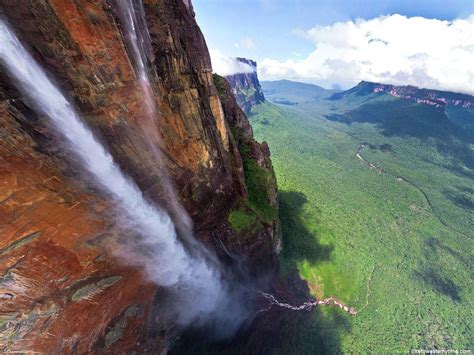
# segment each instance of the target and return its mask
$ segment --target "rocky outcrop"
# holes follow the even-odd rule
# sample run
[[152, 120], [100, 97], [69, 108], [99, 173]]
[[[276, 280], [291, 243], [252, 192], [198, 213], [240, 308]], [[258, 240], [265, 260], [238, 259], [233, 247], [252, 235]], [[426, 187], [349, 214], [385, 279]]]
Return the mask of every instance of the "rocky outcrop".
[[[0, 346], [1, 351], [80, 352], [165, 351], [173, 334], [172, 325], [161, 323], [159, 305], [160, 287], [146, 281], [140, 271], [109, 255], [110, 246], [127, 237], [115, 222], [113, 205], [95, 186], [70, 154], [65, 151], [46, 118], [33, 109], [2, 70], [0, 74], [0, 211]], [[152, 43], [150, 75], [159, 113], [156, 122], [162, 139], [166, 162], [181, 202], [193, 220], [195, 235], [221, 255], [230, 255], [248, 261], [251, 272], [273, 267], [275, 251], [278, 244], [278, 229], [276, 185], [267, 146], [258, 144], [252, 139], [252, 130], [225, 83], [216, 89], [206, 43], [196, 23], [190, 1], [146, 0], [144, 6]], [[156, 127], [144, 127], [142, 98], [113, 3], [109, 0], [64, 0], [26, 1], [0, 0], [0, 10], [39, 63], [48, 71], [110, 151], [123, 170], [134, 179], [149, 199], [166, 206], [156, 163], [143, 134]]]
[[474, 97], [466, 94], [455, 93], [428, 89], [422, 89], [412, 86], [399, 86], [384, 84], [374, 83], [362, 81], [354, 88], [344, 92], [333, 95], [333, 100], [343, 96], [349, 92], [364, 92], [365, 94], [374, 93], [384, 93], [392, 96], [406, 99], [416, 101], [417, 103], [429, 105], [437, 107], [456, 106], [466, 108], [474, 108]]
[[[230, 146], [237, 150], [236, 158], [242, 161], [241, 166], [239, 160], [235, 162], [238, 167], [242, 166], [243, 175], [246, 192], [228, 216], [228, 220], [233, 228], [241, 237], [236, 240], [240, 245], [250, 229], [261, 236], [260, 240], [264, 243], [270, 242], [274, 251], [279, 252], [280, 246], [279, 229], [277, 183], [270, 157], [270, 151], [266, 142], [258, 143], [254, 140], [252, 128], [245, 114], [237, 104], [236, 99], [230, 86], [226, 79], [214, 73], [214, 79], [219, 95], [230, 134]], [[268, 253], [268, 246], [253, 244], [252, 245], [251, 259], [257, 263], [259, 268], [262, 267], [262, 261], [269, 260], [268, 256], [261, 253]], [[269, 240], [266, 236], [268, 235], [272, 236]], [[236, 170], [240, 172], [240, 167]]]
[[257, 75], [257, 64], [255, 61], [243, 58], [236, 58], [237, 61], [246, 65], [249, 69], [249, 71], [244, 73], [238, 73], [226, 76], [226, 78], [229, 83], [236, 98], [237, 102], [244, 112], [248, 114], [254, 106], [265, 101], [264, 95]]

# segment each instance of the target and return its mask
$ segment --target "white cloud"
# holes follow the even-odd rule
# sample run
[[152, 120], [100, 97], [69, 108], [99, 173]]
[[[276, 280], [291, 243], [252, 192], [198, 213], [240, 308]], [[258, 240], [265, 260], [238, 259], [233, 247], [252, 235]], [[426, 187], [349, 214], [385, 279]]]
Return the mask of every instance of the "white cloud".
[[211, 60], [212, 62], [213, 72], [218, 74], [224, 76], [230, 75], [238, 73], [250, 73], [254, 71], [254, 68], [250, 65], [240, 62], [235, 58], [230, 57], [226, 56], [216, 49], [210, 49]]
[[259, 74], [261, 78], [268, 80], [285, 78], [290, 79], [340, 85], [346, 88], [362, 80], [402, 85], [407, 84], [421, 87], [474, 94], [474, 14], [466, 19], [447, 21], [417, 17], [408, 18], [400, 15], [391, 15], [372, 19], [336, 23], [330, 26], [317, 26], [306, 31], [297, 31], [315, 44], [315, 50], [305, 58], [282, 61], [266, 59], [259, 63]]
[[251, 49], [255, 48], [255, 44], [251, 38], [249, 37], [244, 37], [234, 44], [237, 48], [241, 47], [247, 49]]

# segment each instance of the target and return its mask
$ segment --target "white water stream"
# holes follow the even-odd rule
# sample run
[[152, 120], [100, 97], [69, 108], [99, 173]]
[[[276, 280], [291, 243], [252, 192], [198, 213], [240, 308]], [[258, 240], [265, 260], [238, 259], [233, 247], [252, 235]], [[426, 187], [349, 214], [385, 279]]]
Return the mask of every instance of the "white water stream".
[[202, 257], [191, 256], [179, 241], [173, 223], [167, 213], [145, 199], [137, 185], [121, 171], [110, 154], [99, 142], [72, 106], [43, 70], [22, 45], [5, 21], [0, 18], [0, 62], [15, 84], [29, 100], [34, 108], [47, 116], [55, 129], [63, 138], [66, 147], [81, 160], [83, 167], [93, 175], [98, 186], [112, 198], [124, 219], [123, 224], [140, 235], [138, 243], [145, 247], [147, 254], [140, 263], [135, 254], [132, 261], [141, 266], [151, 280], [174, 291], [178, 299], [173, 321], [181, 325], [207, 323], [210, 319], [217, 324], [221, 320], [238, 327], [240, 322], [230, 310], [236, 307], [229, 299], [227, 289], [218, 266]]
[[157, 166], [157, 169], [165, 197], [172, 214], [179, 225], [181, 233], [196, 248], [196, 243], [193, 243], [191, 221], [188, 215], [184, 209], [180, 204], [164, 163], [164, 157], [160, 148], [163, 144], [158, 127], [158, 121], [159, 113], [157, 109], [155, 94], [152, 87], [148, 73], [149, 69], [147, 63], [152, 61], [153, 57], [151, 41], [146, 22], [142, 0], [114, 0], [114, 6], [118, 16], [127, 48], [132, 61], [141, 93], [141, 102], [144, 110], [143, 115], [140, 119], [139, 127], [141, 128], [143, 137], [147, 146], [152, 153]]
[[[93, 175], [97, 184], [114, 201], [122, 216], [119, 221], [127, 229], [131, 229], [140, 236], [134, 243], [147, 251], [143, 255], [126, 247], [118, 254], [126, 261], [141, 267], [151, 281], [169, 288], [173, 293], [172, 321], [180, 325], [212, 325], [215, 330], [222, 335], [232, 334], [248, 316], [237, 284], [231, 291], [229, 283], [224, 280], [218, 262], [201, 244], [193, 239], [187, 215], [180, 205], [166, 171], [159, 146], [161, 142], [156, 125], [157, 111], [153, 89], [148, 78], [146, 62], [152, 52], [145, 21], [142, 2], [137, 2], [134, 9], [132, 0], [116, 0], [115, 4], [130, 54], [133, 60], [139, 86], [142, 92], [145, 116], [143, 133], [156, 157], [164, 192], [173, 211], [189, 234], [185, 236], [193, 250], [191, 255], [179, 240], [172, 220], [166, 212], [146, 199], [137, 185], [121, 171], [110, 154], [94, 136], [73, 107], [23, 46], [4, 20], [0, 19], [0, 63], [23, 94], [27, 97], [34, 108], [48, 117], [53, 127], [63, 138], [66, 148], [81, 160], [83, 167]], [[333, 304], [352, 314], [356, 312], [333, 298], [305, 303], [299, 307], [280, 302], [272, 295], [260, 292], [270, 305], [298, 311], [309, 310], [316, 306]]]

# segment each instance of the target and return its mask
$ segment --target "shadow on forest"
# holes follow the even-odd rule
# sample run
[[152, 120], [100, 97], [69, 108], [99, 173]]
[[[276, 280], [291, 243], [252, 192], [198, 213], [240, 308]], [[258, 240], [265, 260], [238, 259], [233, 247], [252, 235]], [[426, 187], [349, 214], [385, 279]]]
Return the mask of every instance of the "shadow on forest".
[[435, 237], [429, 237], [425, 242], [424, 254], [425, 266], [419, 271], [414, 271], [414, 277], [432, 288], [433, 290], [450, 298], [455, 302], [461, 302], [460, 289], [451, 278], [443, 275], [443, 267], [437, 262], [446, 258], [447, 253], [465, 266], [469, 268], [470, 266], [466, 259], [457, 251], [453, 249]]
[[[280, 297], [286, 302], [294, 304], [300, 304], [312, 298], [307, 282], [301, 279], [297, 267], [298, 262], [305, 260], [313, 265], [330, 259], [334, 247], [330, 245], [323, 245], [319, 243], [317, 236], [308, 230], [303, 221], [304, 206], [308, 201], [304, 193], [293, 191], [279, 191], [280, 207], [280, 217], [282, 232], [283, 249], [280, 256], [281, 264], [285, 265], [285, 276], [281, 276], [280, 284], [285, 284], [279, 289]], [[279, 311], [270, 313], [268, 321], [274, 326], [278, 324], [279, 331], [273, 334], [274, 344], [269, 353], [297, 354], [337, 353], [341, 352], [340, 336], [351, 331], [351, 326], [348, 316], [335, 309], [327, 309], [327, 312], [322, 312], [318, 306], [311, 312]]]
[[[261, 314], [246, 333], [239, 345], [239, 354], [316, 354], [341, 353], [341, 335], [351, 331], [349, 316], [338, 309], [328, 308], [323, 312], [321, 307], [314, 308], [311, 312], [305, 311], [293, 311], [274, 307], [269, 311]], [[295, 191], [285, 191], [279, 190], [280, 214], [283, 248], [280, 254], [280, 266], [284, 265], [284, 269], [272, 284], [270, 291], [276, 298], [283, 302], [295, 305], [299, 305], [312, 299], [307, 282], [301, 279], [297, 267], [298, 262], [305, 260], [314, 265], [320, 262], [329, 260], [334, 247], [319, 244], [317, 236], [310, 232], [306, 227], [303, 221], [304, 206], [308, 201], [303, 193]]]
[[[341, 335], [351, 331], [349, 316], [338, 309], [328, 308], [323, 312], [319, 306], [310, 311], [293, 311], [277, 307], [273, 307], [262, 313], [255, 313], [255, 318], [251, 324], [240, 332], [236, 337], [223, 342], [215, 343], [203, 341], [202, 337], [183, 339], [172, 349], [171, 354], [312, 354], [341, 353]], [[312, 299], [308, 285], [305, 281], [301, 279], [297, 267], [298, 261], [305, 260], [313, 264], [330, 259], [333, 246], [322, 246], [317, 240], [317, 236], [306, 229], [302, 218], [303, 208], [308, 199], [303, 193], [291, 191], [279, 191], [280, 205], [280, 218], [282, 227], [283, 249], [280, 255], [280, 259], [287, 266], [284, 274], [275, 275], [269, 290], [279, 301], [295, 305], [299, 305]], [[268, 303], [261, 299], [256, 305], [256, 310], [268, 309]]]
[[450, 278], [442, 276], [438, 271], [432, 268], [427, 268], [419, 272], [415, 272], [415, 277], [433, 288], [437, 292], [449, 297], [455, 302], [460, 302], [461, 300], [459, 287], [453, 282]]
[[474, 194], [471, 188], [464, 187], [461, 186], [457, 187], [450, 187], [443, 190], [443, 194], [453, 203], [457, 206], [465, 210], [470, 211], [474, 211]]
[[427, 249], [425, 253], [427, 259], [433, 259], [434, 255], [437, 258], [442, 258], [442, 255], [437, 255], [441, 250], [448, 253], [459, 261], [467, 266], [469, 264], [461, 254], [457, 251], [453, 249], [434, 237], [429, 237], [425, 242]]
[[302, 219], [303, 208], [307, 200], [306, 196], [301, 192], [289, 191], [279, 191], [280, 205], [280, 215], [282, 230], [283, 248], [282, 257], [286, 261], [291, 261], [295, 269], [297, 262], [305, 260], [314, 265], [319, 262], [329, 260], [334, 247], [331, 245], [321, 245], [314, 234], [313, 234], [306, 228]]

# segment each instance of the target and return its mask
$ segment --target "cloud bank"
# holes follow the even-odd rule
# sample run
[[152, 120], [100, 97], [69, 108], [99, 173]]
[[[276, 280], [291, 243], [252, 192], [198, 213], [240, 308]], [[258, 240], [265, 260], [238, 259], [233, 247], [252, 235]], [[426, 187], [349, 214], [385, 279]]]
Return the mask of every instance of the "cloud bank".
[[210, 49], [211, 60], [212, 62], [213, 72], [214, 72], [222, 76], [226, 76], [235, 74], [240, 73], [250, 73], [254, 71], [253, 67], [245, 63], [240, 62], [235, 58], [230, 57], [226, 56], [217, 49]]
[[399, 15], [390, 15], [367, 20], [339, 22], [329, 26], [317, 26], [306, 31], [296, 31], [315, 44], [316, 49], [305, 58], [282, 61], [266, 59], [259, 63], [259, 75], [263, 80], [290, 79], [346, 87], [352, 86], [361, 80], [402, 85], [412, 85], [420, 87], [474, 94], [474, 14], [467, 18], [448, 21], [418, 17], [409, 18]]

